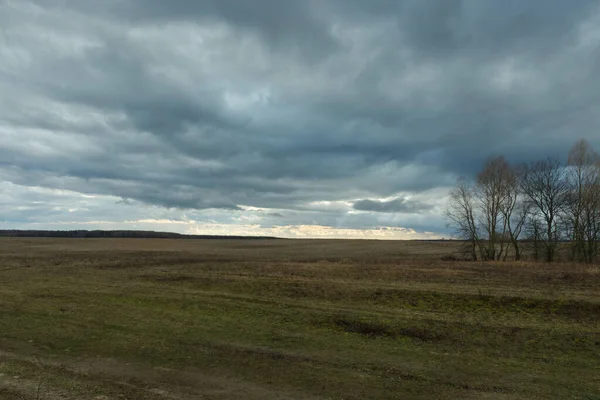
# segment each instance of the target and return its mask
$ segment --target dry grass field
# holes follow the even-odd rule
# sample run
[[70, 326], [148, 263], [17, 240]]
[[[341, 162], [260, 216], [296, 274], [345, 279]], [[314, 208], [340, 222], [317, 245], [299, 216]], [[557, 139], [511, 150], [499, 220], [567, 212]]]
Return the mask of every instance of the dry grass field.
[[0, 400], [96, 399], [596, 399], [600, 399], [600, 266], [566, 264], [444, 262], [440, 257], [458, 250], [453, 242], [418, 242], [289, 240], [54, 239], [24, 239], [0, 238]]

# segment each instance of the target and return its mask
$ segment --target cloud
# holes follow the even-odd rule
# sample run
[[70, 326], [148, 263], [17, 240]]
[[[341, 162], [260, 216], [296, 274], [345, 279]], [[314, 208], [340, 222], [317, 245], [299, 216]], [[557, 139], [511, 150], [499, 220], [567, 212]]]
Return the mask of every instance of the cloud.
[[[598, 51], [600, 11], [595, 1], [582, 0], [568, 5], [559, 0], [530, 1], [458, 0], [423, 1], [359, 0], [256, 0], [248, 3], [231, 0], [105, 0], [9, 0], [0, 2], [0, 140], [0, 180], [20, 186], [128, 201], [118, 207], [140, 210], [139, 220], [155, 218], [155, 207], [170, 213], [196, 213], [228, 221], [242, 213], [260, 216], [260, 225], [319, 225], [345, 229], [375, 229], [378, 225], [444, 232], [440, 200], [458, 176], [473, 174], [488, 157], [501, 153], [514, 162], [564, 155], [575, 137], [584, 137], [600, 149], [600, 135], [594, 134], [599, 122], [596, 106], [600, 100]], [[27, 210], [6, 209], [0, 219], [24, 223], [47, 219], [46, 205]], [[103, 206], [90, 204], [89, 220], [102, 221]], [[28, 205], [32, 193], [21, 189], [13, 200]], [[352, 214], [361, 209], [378, 215]], [[250, 206], [267, 212], [247, 211]], [[74, 194], [75, 209], [81, 199]]]
[[387, 201], [366, 199], [357, 201], [353, 204], [353, 209], [361, 211], [367, 211], [391, 213], [418, 213], [430, 210], [433, 206], [416, 201], [412, 201], [406, 198], [398, 198]]

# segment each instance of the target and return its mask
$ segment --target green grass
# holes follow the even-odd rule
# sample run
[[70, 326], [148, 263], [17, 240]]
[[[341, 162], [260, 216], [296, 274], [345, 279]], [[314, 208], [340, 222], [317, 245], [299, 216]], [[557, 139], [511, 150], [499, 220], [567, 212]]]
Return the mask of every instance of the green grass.
[[217, 398], [430, 399], [434, 398], [565, 399], [596, 399], [600, 394], [600, 276], [597, 267], [571, 264], [493, 263], [441, 262], [440, 256], [454, 250], [449, 243], [345, 241], [233, 241], [0, 239], [0, 390], [0, 399], [35, 398], [34, 388], [43, 380], [41, 399], [76, 398], [88, 393], [109, 398]]

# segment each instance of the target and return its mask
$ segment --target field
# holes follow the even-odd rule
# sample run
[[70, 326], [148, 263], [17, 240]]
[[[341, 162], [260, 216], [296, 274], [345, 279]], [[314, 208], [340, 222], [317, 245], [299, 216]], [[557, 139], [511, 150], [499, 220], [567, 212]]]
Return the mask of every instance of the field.
[[455, 242], [419, 242], [286, 240], [59, 239], [27, 239], [0, 238], [0, 399], [97, 399], [571, 399], [600, 400], [600, 267], [572, 264], [442, 262], [441, 257], [457, 250]]

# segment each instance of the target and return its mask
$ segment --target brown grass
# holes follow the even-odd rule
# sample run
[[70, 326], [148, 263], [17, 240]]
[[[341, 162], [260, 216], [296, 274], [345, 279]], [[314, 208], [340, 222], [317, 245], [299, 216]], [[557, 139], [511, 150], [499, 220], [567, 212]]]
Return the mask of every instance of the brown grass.
[[456, 242], [416, 242], [295, 240], [42, 239], [0, 239], [0, 399], [214, 399], [325, 398], [329, 399], [534, 398], [597, 399], [600, 392], [600, 275], [596, 266], [568, 264], [445, 262], [441, 257], [459, 252]]

